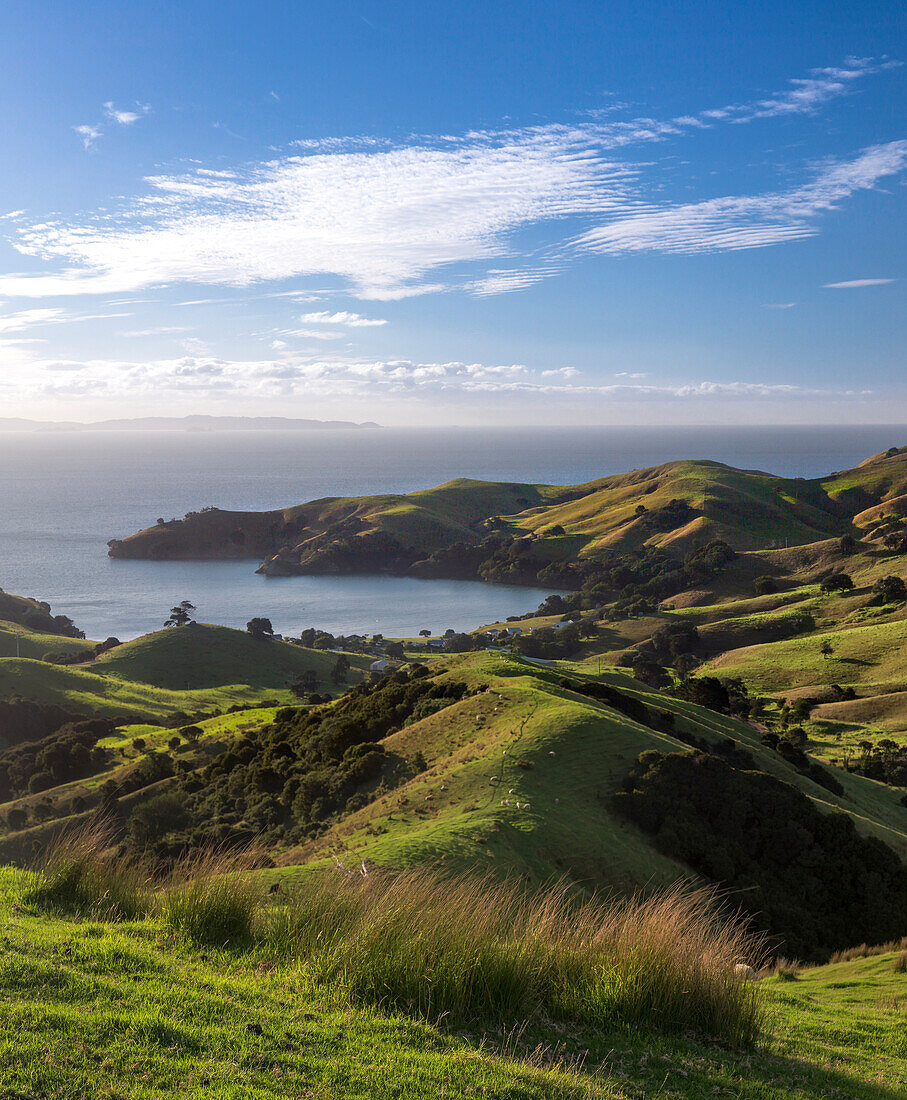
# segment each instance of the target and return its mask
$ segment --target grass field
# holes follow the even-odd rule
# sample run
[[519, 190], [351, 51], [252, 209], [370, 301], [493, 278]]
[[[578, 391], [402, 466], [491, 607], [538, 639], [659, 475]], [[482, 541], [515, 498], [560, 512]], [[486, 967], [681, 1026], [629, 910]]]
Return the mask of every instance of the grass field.
[[673, 1037], [642, 1031], [560, 1027], [535, 1019], [516, 1031], [453, 1030], [355, 1004], [340, 988], [316, 981], [305, 965], [277, 966], [260, 953], [198, 948], [154, 920], [118, 923], [42, 916], [15, 905], [22, 872], [0, 870], [0, 908], [5, 929], [0, 944], [0, 1095], [5, 1100], [68, 1100], [88, 1096], [113, 1100], [181, 1096], [210, 1100], [280, 1097], [325, 1100], [411, 1100], [473, 1096], [528, 1100], [587, 1098], [693, 1100], [722, 1095], [749, 1100], [813, 1100], [824, 1097], [896, 1100], [907, 1092], [907, 975], [894, 973], [894, 955], [883, 955], [801, 972], [794, 981], [765, 980], [757, 988], [768, 1026], [756, 1047], [737, 1049], [687, 1036]]
[[254, 688], [244, 683], [224, 684], [217, 687], [174, 690], [108, 675], [99, 668], [74, 668], [51, 665], [35, 660], [7, 658], [0, 660], [0, 695], [18, 694], [40, 702], [54, 703], [72, 712], [92, 716], [120, 718], [126, 714], [141, 718], [163, 718], [176, 712], [221, 711], [235, 704], [255, 704], [267, 698], [286, 703], [294, 700], [287, 689]]
[[[94, 669], [120, 679], [144, 683], [171, 690], [206, 689], [234, 683], [243, 683], [252, 688], [281, 689], [303, 672], [312, 670], [316, 672], [321, 690], [331, 690], [330, 671], [337, 659], [336, 653], [306, 649], [281, 641], [255, 639], [244, 632], [218, 626], [198, 624], [193, 627], [157, 631], [126, 643], [102, 655], [93, 665]], [[370, 659], [350, 654], [349, 660], [354, 669], [367, 668]], [[358, 675], [354, 671], [350, 678], [352, 683]]]

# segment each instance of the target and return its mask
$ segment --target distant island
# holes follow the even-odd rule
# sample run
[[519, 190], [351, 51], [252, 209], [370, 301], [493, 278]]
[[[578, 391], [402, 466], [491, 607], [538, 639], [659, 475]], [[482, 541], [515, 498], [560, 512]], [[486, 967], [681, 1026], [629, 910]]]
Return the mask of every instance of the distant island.
[[92, 422], [40, 421], [18, 418], [0, 418], [0, 431], [43, 432], [91, 431], [260, 431], [283, 430], [323, 430], [379, 428], [378, 423], [370, 422], [328, 421], [279, 417], [259, 417], [190, 415], [182, 417], [152, 417], [115, 419]]

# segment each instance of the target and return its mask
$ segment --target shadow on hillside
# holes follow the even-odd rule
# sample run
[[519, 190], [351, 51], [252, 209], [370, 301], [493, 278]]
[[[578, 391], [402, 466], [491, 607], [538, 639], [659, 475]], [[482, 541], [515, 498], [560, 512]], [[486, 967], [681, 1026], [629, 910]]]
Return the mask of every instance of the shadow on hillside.
[[842, 664], [848, 664], [866, 667], [870, 667], [873, 662], [862, 659], [851, 657], [838, 657], [838, 662]]
[[[627, 1032], [601, 1033], [579, 1029], [573, 1032], [573, 1041], [562, 1046], [558, 1057], [582, 1061], [584, 1072], [622, 1084], [632, 1083], [638, 1088], [660, 1093], [664, 1090], [684, 1100], [695, 1100], [723, 1090], [744, 1100], [798, 1090], [807, 1085], [808, 1095], [845, 1097], [861, 1100], [904, 1100], [904, 1090], [870, 1081], [871, 1067], [865, 1067], [865, 1077], [856, 1066], [853, 1075], [783, 1053], [775, 1053], [761, 1045], [754, 1048], [735, 1048], [720, 1046], [709, 1041], [641, 1031], [630, 1040]], [[535, 1057], [546, 1044], [546, 1036], [526, 1031], [516, 1046], [511, 1042], [496, 1042], [489, 1036], [483, 1037], [483, 1047], [503, 1056]], [[817, 1048], [816, 1035], [805, 1036], [804, 1042]], [[771, 1043], [773, 1029], [768, 1025], [765, 1037]], [[658, 1064], [657, 1081], [650, 1075]], [[817, 1059], [825, 1053], [816, 1048]]]

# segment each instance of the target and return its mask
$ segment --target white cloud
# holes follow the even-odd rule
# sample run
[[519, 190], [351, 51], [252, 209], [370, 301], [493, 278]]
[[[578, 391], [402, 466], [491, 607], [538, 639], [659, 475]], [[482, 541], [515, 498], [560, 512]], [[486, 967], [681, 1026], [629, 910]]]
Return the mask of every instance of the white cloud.
[[[0, 293], [29, 297], [120, 292], [181, 283], [240, 288], [313, 276], [339, 276], [361, 300], [390, 301], [460, 288], [479, 297], [522, 290], [558, 273], [581, 252], [613, 254], [638, 251], [699, 252], [759, 247], [814, 235], [818, 215], [904, 166], [906, 142], [868, 148], [858, 158], [821, 167], [812, 183], [784, 191], [665, 206], [649, 200], [641, 182], [656, 170], [652, 164], [631, 165], [615, 159], [614, 150], [636, 143], [660, 142], [722, 123], [810, 112], [891, 63], [851, 58], [839, 67], [819, 70], [762, 99], [671, 119], [601, 120], [414, 138], [403, 145], [372, 137], [302, 140], [293, 144], [304, 152], [229, 169], [200, 167], [189, 173], [149, 176], [145, 194], [91, 217], [22, 223], [12, 241], [21, 253], [53, 265], [47, 273], [0, 275]], [[122, 111], [109, 101], [104, 108], [116, 124], [132, 125], [148, 107]], [[101, 135], [100, 125], [76, 128], [88, 149]], [[522, 237], [528, 230], [549, 235], [546, 243], [528, 245]]]
[[23, 331], [33, 326], [54, 322], [60, 318], [64, 311], [54, 308], [41, 308], [20, 311], [10, 314], [0, 316], [0, 333]]
[[134, 111], [121, 110], [116, 108], [113, 102], [108, 101], [104, 105], [104, 112], [106, 117], [110, 120], [120, 125], [127, 126], [131, 125], [139, 120], [144, 112], [148, 110], [146, 106], [141, 114]]
[[294, 328], [296, 329], [289, 329], [281, 330], [278, 336], [282, 337], [315, 339], [325, 341], [342, 339], [345, 334], [341, 332], [323, 329]]
[[615, 377], [620, 378], [627, 378], [633, 380], [639, 380], [648, 377], [647, 372], [629, 372], [623, 371], [615, 373]]
[[878, 62], [871, 58], [849, 58], [840, 66], [813, 69], [808, 77], [789, 80], [789, 89], [752, 102], [704, 111], [697, 117], [705, 120], [744, 123], [760, 119], [795, 114], [811, 114], [829, 100], [848, 93], [858, 79], [897, 66], [895, 62]]
[[825, 284], [823, 288], [848, 289], [890, 284], [896, 281], [894, 278], [866, 278]]
[[113, 220], [105, 215], [81, 224], [47, 221], [21, 230], [16, 246], [25, 254], [69, 265], [62, 272], [41, 276], [7, 276], [0, 281], [3, 292], [27, 295], [118, 292], [167, 283], [189, 282], [238, 286], [305, 275], [330, 274], [345, 277], [364, 298], [395, 299], [438, 287], [422, 281], [426, 272], [455, 263], [487, 261], [506, 252], [508, 237], [523, 227], [558, 221], [566, 217], [626, 208], [631, 169], [607, 161], [589, 145], [589, 135], [534, 130], [490, 140], [482, 137], [440, 147], [412, 146], [377, 152], [354, 152], [288, 157], [249, 167], [233, 179], [194, 174], [151, 178], [153, 193]]
[[102, 127], [95, 125], [83, 124], [72, 127], [73, 129], [80, 137], [84, 149], [87, 150], [93, 147], [102, 134]]
[[331, 312], [327, 311], [319, 311], [304, 314], [300, 316], [300, 322], [314, 324], [339, 325], [350, 327], [375, 327], [387, 324], [386, 319], [368, 318], [354, 312], [344, 311]]
[[780, 310], [787, 310], [795, 307], [799, 303], [793, 302], [789, 302], [785, 303], [767, 303], [764, 308]]
[[846, 198], [858, 191], [872, 188], [880, 179], [901, 172], [907, 163], [907, 140], [867, 148], [856, 159], [829, 163], [819, 170], [812, 182], [787, 191], [758, 195], [715, 198], [703, 202], [658, 208], [616, 220], [582, 234], [577, 240], [577, 246], [592, 253], [613, 254], [649, 251], [686, 254], [755, 248], [816, 235], [819, 231], [814, 219], [834, 209]]
[[789, 400], [817, 396], [840, 398], [853, 395], [852, 391], [821, 390], [768, 382], [696, 380], [677, 384], [642, 384], [636, 376], [623, 372], [624, 381], [606, 385], [575, 384], [572, 379], [578, 372], [569, 367], [540, 372], [518, 363], [419, 362], [408, 359], [373, 359], [344, 356], [290, 356], [280, 347], [281, 357], [245, 360], [224, 359], [205, 352], [152, 360], [108, 359], [79, 360], [39, 358], [31, 351], [0, 345], [0, 394], [20, 400], [93, 395], [120, 400], [162, 399], [255, 401], [260, 399], [361, 398], [420, 396], [441, 406], [457, 396], [524, 395], [527, 399], [607, 405], [664, 402], [694, 402]]
[[69, 313], [59, 308], [35, 308], [4, 315], [0, 313], [0, 333], [23, 331], [36, 326], [79, 322], [131, 316], [131, 314], [122, 312], [94, 314], [77, 314]]

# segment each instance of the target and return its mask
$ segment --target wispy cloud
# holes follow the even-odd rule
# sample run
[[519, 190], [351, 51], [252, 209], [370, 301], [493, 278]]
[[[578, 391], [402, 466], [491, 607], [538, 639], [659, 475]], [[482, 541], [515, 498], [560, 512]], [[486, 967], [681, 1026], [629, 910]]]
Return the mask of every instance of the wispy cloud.
[[[338, 276], [361, 300], [391, 301], [458, 288], [479, 297], [519, 291], [557, 274], [581, 255], [656, 251], [688, 253], [763, 247], [817, 234], [820, 215], [834, 210], [850, 195], [902, 170], [907, 162], [907, 141], [873, 146], [852, 159], [821, 165], [809, 183], [785, 190], [669, 205], [651, 200], [663, 184], [652, 163], [631, 163], [615, 152], [634, 144], [660, 142], [724, 123], [810, 112], [888, 64], [853, 58], [839, 67], [817, 70], [783, 91], [756, 100], [671, 119], [600, 120], [413, 138], [402, 146], [374, 138], [335, 138], [296, 142], [300, 153], [229, 169], [200, 167], [189, 173], [149, 176], [146, 193], [115, 210], [82, 219], [21, 222], [12, 242], [22, 253], [54, 266], [46, 274], [0, 275], [0, 293], [32, 297], [127, 292], [146, 287], [188, 283], [239, 288], [316, 276]], [[119, 111], [112, 102], [105, 105], [119, 124], [131, 126], [138, 111]], [[100, 135], [100, 126], [77, 127], [88, 149]], [[367, 326], [370, 320], [326, 322], [322, 318], [304, 321]], [[526, 245], [528, 232], [547, 239]]]
[[304, 313], [300, 318], [301, 322], [311, 324], [338, 325], [349, 327], [375, 327], [387, 324], [385, 319], [365, 317], [355, 312], [343, 311], [332, 312], [326, 311]]
[[824, 284], [824, 288], [843, 289], [848, 289], [884, 285], [897, 281], [892, 278], [865, 278], [860, 279]]
[[795, 308], [798, 303], [794, 302], [788, 302], [784, 303], [767, 303], [764, 308], [779, 310], [786, 310]]
[[17, 332], [41, 326], [115, 318], [130, 317], [130, 313], [118, 312], [94, 314], [75, 314], [59, 308], [35, 308], [0, 315], [0, 333]]
[[101, 127], [97, 125], [83, 124], [72, 127], [74, 131], [78, 134], [85, 150], [91, 149], [101, 136], [103, 132]]
[[819, 170], [812, 182], [787, 191], [758, 195], [715, 198], [703, 202], [658, 208], [616, 220], [586, 232], [577, 239], [577, 246], [589, 252], [611, 254], [651, 251], [686, 254], [755, 248], [813, 236], [819, 232], [816, 218], [836, 209], [843, 200], [858, 191], [872, 188], [880, 179], [899, 173], [907, 164], [907, 140], [867, 148], [853, 160], [829, 163]]
[[129, 126], [138, 121], [146, 113], [151, 109], [147, 106], [140, 106], [138, 111], [125, 110], [116, 108], [113, 102], [109, 101], [104, 104], [104, 113], [107, 119], [119, 125]]
[[808, 77], [791, 79], [789, 88], [754, 101], [704, 111], [697, 117], [701, 120], [741, 123], [786, 115], [813, 113], [830, 100], [853, 91], [856, 80], [890, 68], [898, 67], [900, 62], [878, 61], [872, 58], [848, 58], [841, 66], [818, 68], [811, 71]]

